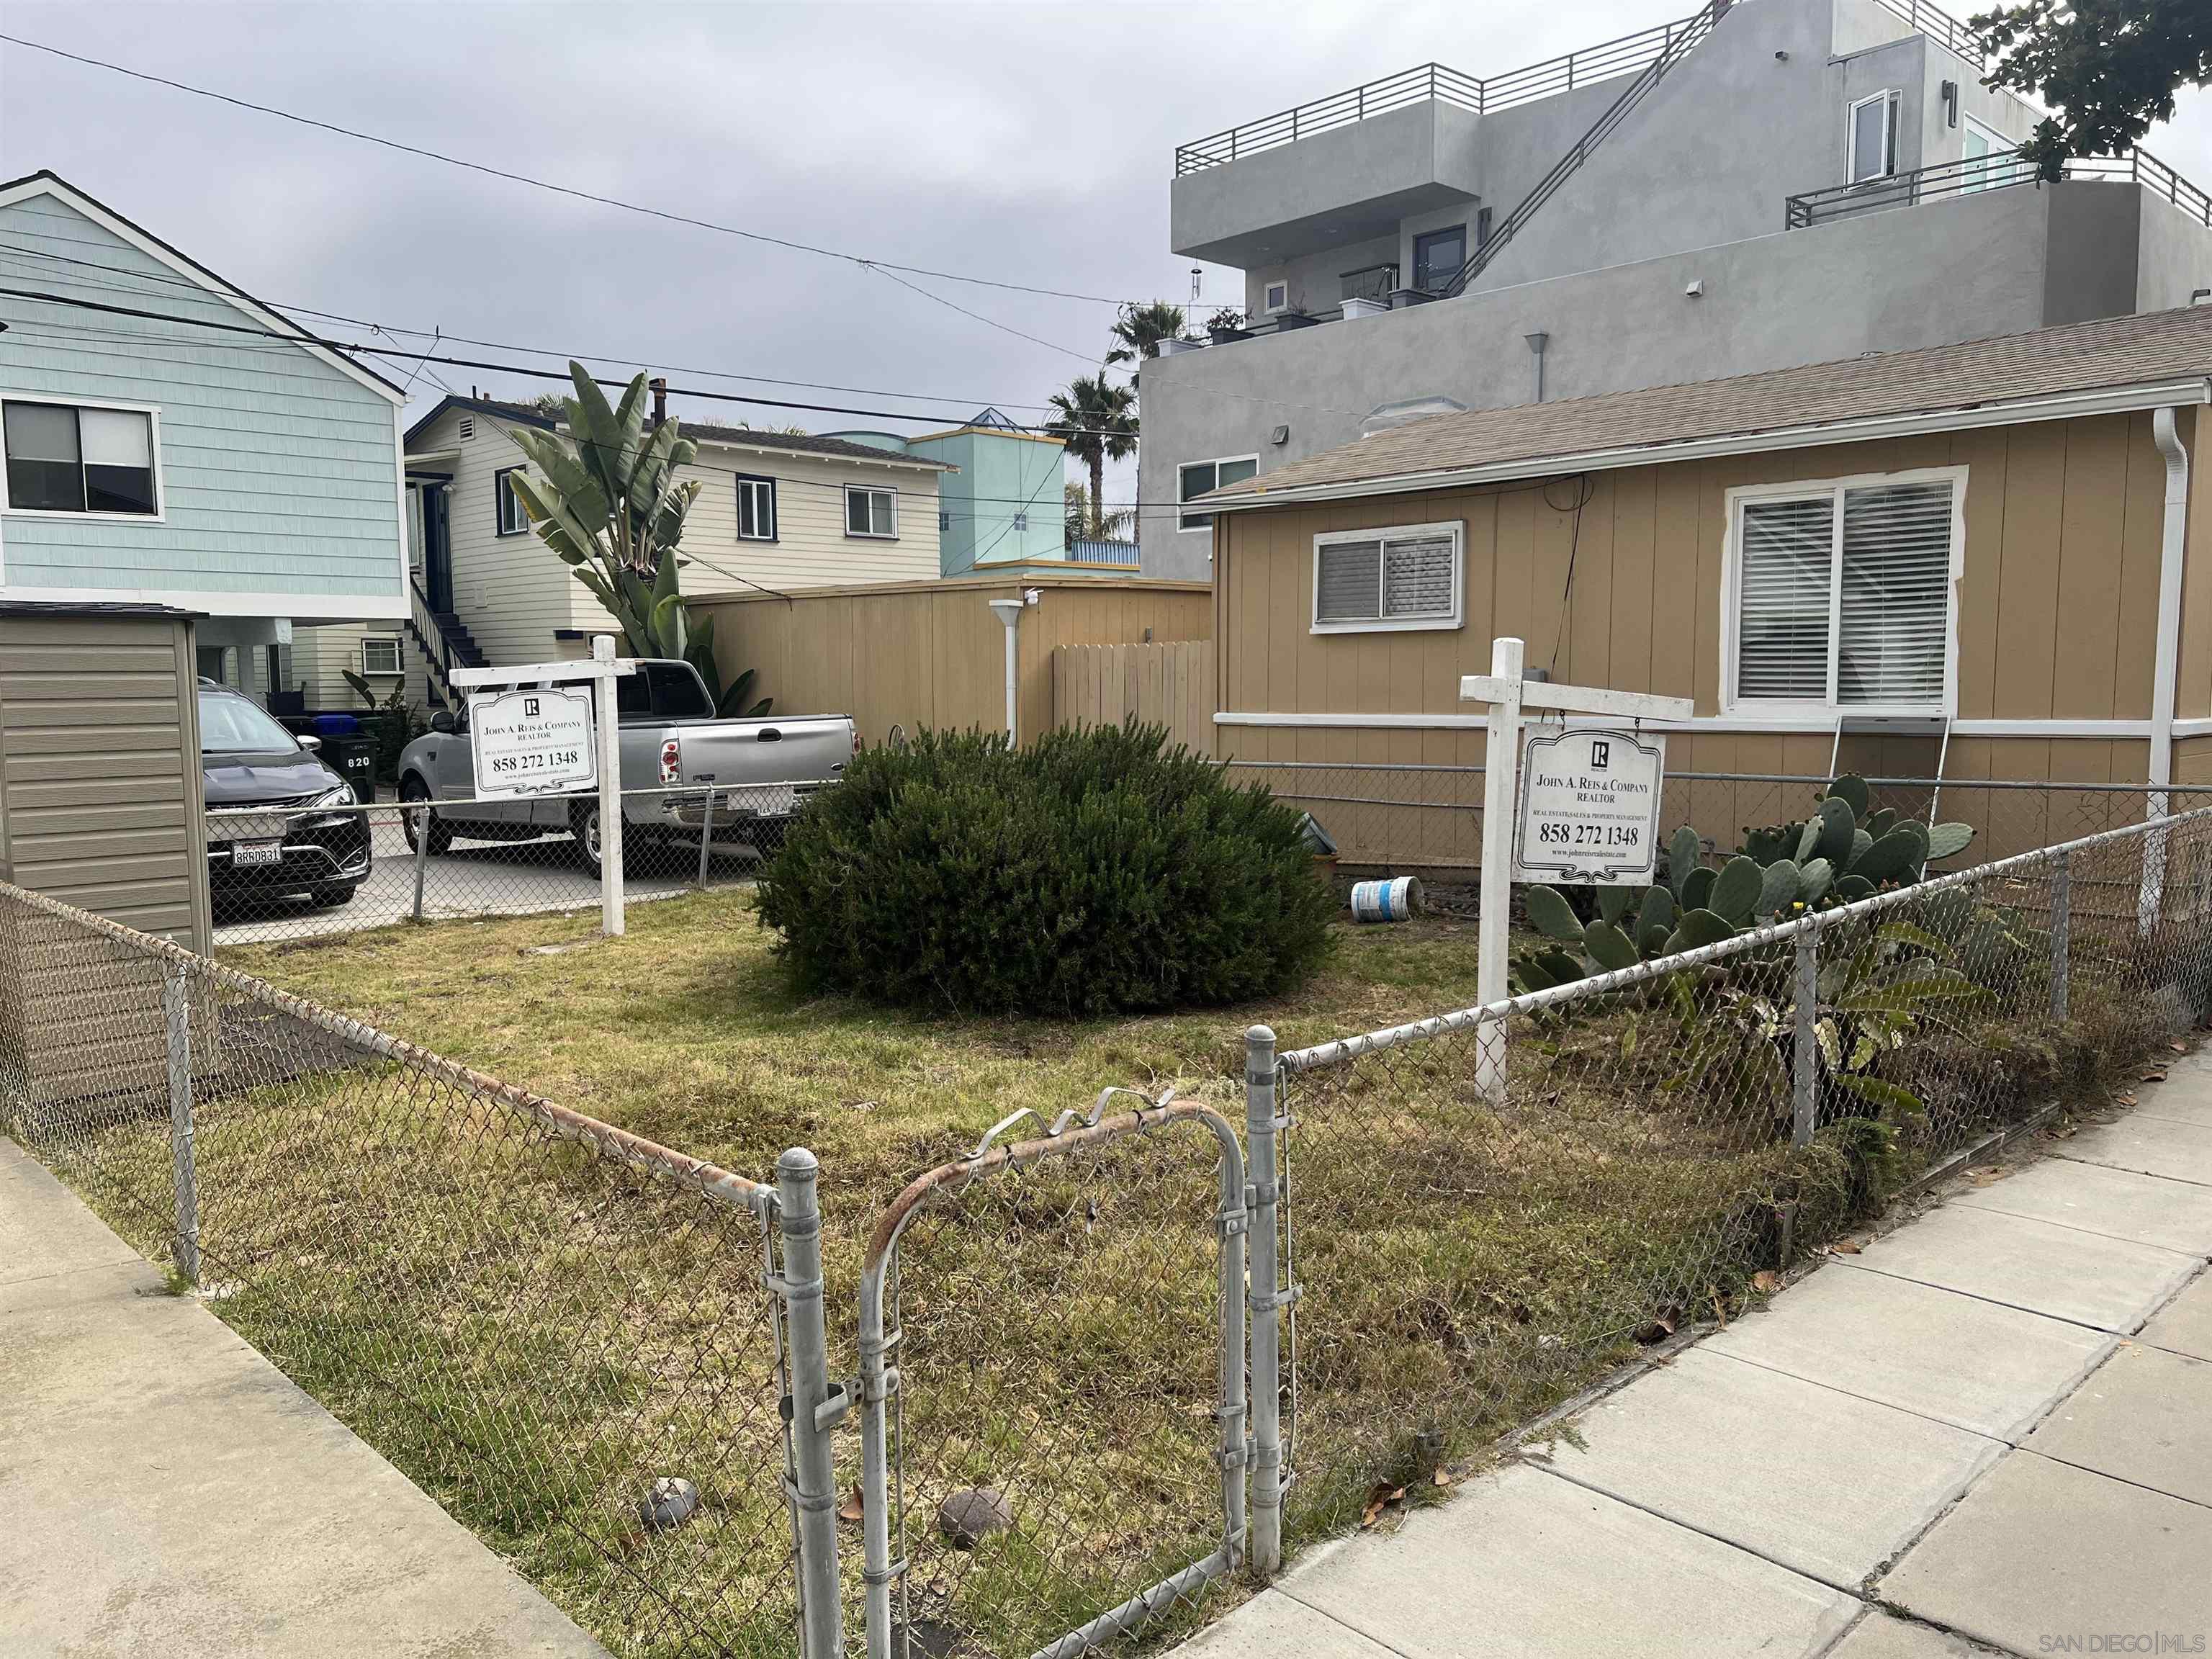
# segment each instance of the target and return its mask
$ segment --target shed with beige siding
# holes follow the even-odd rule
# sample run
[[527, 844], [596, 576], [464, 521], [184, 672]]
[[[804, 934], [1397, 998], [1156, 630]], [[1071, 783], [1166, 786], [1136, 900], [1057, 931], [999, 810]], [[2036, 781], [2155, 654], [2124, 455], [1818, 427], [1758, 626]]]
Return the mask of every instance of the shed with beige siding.
[[[149, 605], [0, 605], [0, 878], [135, 928], [168, 938], [204, 954], [211, 944], [191, 614]], [[161, 1079], [167, 1064], [155, 962], [116, 948], [78, 926], [11, 907], [0, 930], [0, 1073], [25, 1104], [143, 1089]]]
[[[1479, 764], [1482, 714], [1456, 698], [1461, 675], [1486, 672], [1493, 635], [1523, 637], [1530, 664], [1564, 681], [1693, 698], [1697, 711], [1669, 743], [1668, 769], [1824, 775], [1839, 741], [1844, 766], [1901, 775], [2015, 779], [2142, 785], [2212, 776], [2212, 307], [2196, 307], [1739, 379], [1416, 422], [1216, 494], [1217, 753], [1250, 761], [1407, 765]], [[1703, 785], [1692, 821], [1721, 835], [1805, 804]], [[1472, 836], [1458, 836], [1438, 862], [1471, 860]]]

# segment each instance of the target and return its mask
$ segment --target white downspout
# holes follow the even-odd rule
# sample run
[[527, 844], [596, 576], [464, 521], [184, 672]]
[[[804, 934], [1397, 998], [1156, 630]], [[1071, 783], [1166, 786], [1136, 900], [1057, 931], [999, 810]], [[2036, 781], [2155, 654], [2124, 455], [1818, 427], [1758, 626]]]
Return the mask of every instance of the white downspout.
[[988, 600], [989, 607], [997, 614], [1005, 629], [1005, 693], [1006, 729], [1010, 748], [1018, 744], [1018, 627], [1024, 601], [1018, 598]]
[[[2190, 458], [2179, 436], [2176, 407], [2166, 406], [2153, 410], [2153, 437], [2165, 461], [2166, 476], [2150, 744], [2148, 760], [2148, 795], [2146, 817], [2154, 820], [2168, 816], [2173, 721], [2175, 718]], [[2158, 833], [2147, 839], [2138, 909], [2139, 933], [2148, 933], [2162, 910], [2166, 854], [2166, 836]]]

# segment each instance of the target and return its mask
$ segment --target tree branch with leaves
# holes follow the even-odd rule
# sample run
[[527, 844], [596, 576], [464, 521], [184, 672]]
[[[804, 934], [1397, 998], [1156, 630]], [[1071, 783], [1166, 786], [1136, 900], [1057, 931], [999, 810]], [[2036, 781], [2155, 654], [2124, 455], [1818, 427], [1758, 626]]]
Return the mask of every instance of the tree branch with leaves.
[[641, 373], [629, 384], [618, 404], [611, 406], [599, 386], [580, 364], [568, 365], [576, 395], [562, 404], [566, 431], [516, 427], [511, 434], [534, 470], [510, 474], [510, 484], [538, 535], [613, 617], [627, 655], [684, 659], [698, 671], [724, 717], [765, 715], [772, 705], [767, 698], [748, 705], [757, 675], [750, 669], [724, 685], [714, 651], [712, 616], [692, 616], [681, 593], [679, 548], [686, 518], [702, 485], [677, 475], [696, 454], [696, 443], [682, 436], [677, 421], [648, 427], [647, 377]]
[[2062, 111], [2059, 117], [2044, 118], [2020, 152], [2046, 180], [2060, 179], [2069, 157], [2126, 154], [2154, 124], [2172, 118], [2175, 91], [2185, 84], [2212, 84], [2212, 4], [2206, 0], [2028, 0], [1974, 15], [1969, 24], [1994, 64], [1984, 84], [2039, 96]]

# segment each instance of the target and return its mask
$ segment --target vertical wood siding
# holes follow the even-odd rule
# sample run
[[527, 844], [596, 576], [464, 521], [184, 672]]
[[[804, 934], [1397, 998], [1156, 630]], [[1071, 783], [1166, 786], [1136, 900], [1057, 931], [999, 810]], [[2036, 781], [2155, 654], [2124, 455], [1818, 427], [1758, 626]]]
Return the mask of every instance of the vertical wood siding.
[[1142, 723], [1165, 726], [1170, 744], [1184, 745], [1200, 756], [1212, 754], [1214, 647], [1211, 639], [1167, 642], [1059, 646], [1051, 652], [1054, 726], [1120, 726], [1132, 717]]
[[1021, 618], [1018, 672], [1018, 719], [1023, 733], [1035, 734], [1053, 722], [1052, 653], [1066, 645], [1169, 641], [1206, 638], [1212, 619], [1205, 584], [1041, 579], [1016, 583], [965, 579], [796, 594], [790, 601], [759, 595], [715, 599], [706, 608], [714, 617], [718, 659], [726, 678], [749, 668], [757, 672], [757, 694], [773, 697], [778, 712], [849, 714], [865, 741], [883, 742], [895, 723], [909, 733], [922, 729], [1004, 729], [1004, 629], [987, 601], [1036, 588], [1042, 597]]

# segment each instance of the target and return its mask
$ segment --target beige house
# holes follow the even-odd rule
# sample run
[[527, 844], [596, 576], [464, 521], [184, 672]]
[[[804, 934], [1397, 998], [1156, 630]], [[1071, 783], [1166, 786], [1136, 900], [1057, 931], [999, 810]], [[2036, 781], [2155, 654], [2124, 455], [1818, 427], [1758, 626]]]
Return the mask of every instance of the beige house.
[[[292, 669], [310, 707], [347, 708], [357, 701], [342, 677], [346, 669], [362, 673], [380, 695], [400, 684], [418, 703], [445, 700], [446, 668], [552, 659], [587, 652], [586, 635], [611, 626], [606, 612], [533, 533], [506, 478], [525, 461], [512, 434], [519, 428], [550, 428], [554, 422], [532, 407], [449, 395], [405, 434], [413, 614], [395, 629], [321, 629], [295, 641]], [[684, 421], [683, 432], [699, 444], [697, 459], [679, 475], [702, 483], [683, 545], [683, 590], [692, 599], [938, 576], [939, 462], [847, 440]]]
[[[1900, 775], [2151, 784], [2212, 780], [2212, 307], [2200, 306], [1702, 383], [1431, 418], [1366, 438], [1214, 493], [1217, 754], [1249, 761], [1462, 766], [1482, 759], [1481, 711], [1458, 702], [1460, 676], [1487, 672], [1492, 637], [1516, 634], [1554, 679], [1694, 698], [1696, 711], [1669, 742], [1669, 769], [1823, 775], [1832, 762]], [[1733, 831], [1739, 803], [1715, 799], [1698, 816]], [[1455, 843], [1435, 861], [1467, 862], [1474, 848]]]

